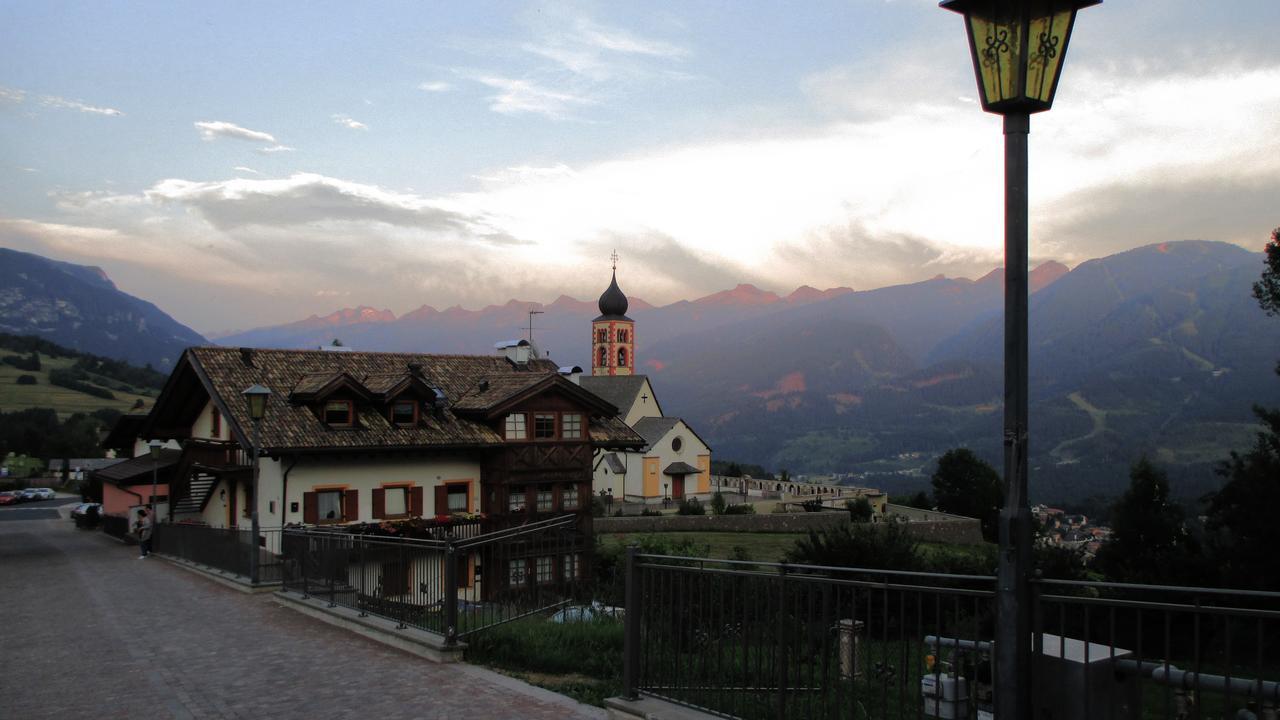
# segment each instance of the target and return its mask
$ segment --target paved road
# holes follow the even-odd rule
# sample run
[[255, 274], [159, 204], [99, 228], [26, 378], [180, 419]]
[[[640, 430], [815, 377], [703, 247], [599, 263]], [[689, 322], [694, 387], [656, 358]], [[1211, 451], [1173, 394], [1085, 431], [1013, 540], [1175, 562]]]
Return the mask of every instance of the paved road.
[[54, 500], [32, 501], [16, 505], [0, 506], [0, 521], [27, 520], [51, 520], [59, 518], [59, 509], [68, 506], [72, 506], [80, 503], [80, 498], [72, 496], [60, 496]]
[[135, 551], [97, 532], [76, 530], [68, 519], [0, 522], [0, 719], [19, 720], [30, 718], [375, 718], [383, 720], [406, 718], [546, 718], [603, 717], [601, 711], [471, 666], [434, 664], [309, 618], [275, 604], [268, 595], [247, 596], [157, 559], [138, 560]]

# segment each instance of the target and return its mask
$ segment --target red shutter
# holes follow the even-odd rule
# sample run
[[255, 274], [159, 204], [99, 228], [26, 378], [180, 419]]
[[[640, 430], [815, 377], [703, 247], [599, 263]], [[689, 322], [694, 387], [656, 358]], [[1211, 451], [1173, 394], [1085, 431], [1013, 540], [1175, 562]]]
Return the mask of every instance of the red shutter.
[[306, 524], [316, 524], [318, 521], [318, 497], [316, 492], [303, 492], [303, 522]]
[[416, 486], [410, 489], [410, 503], [411, 501], [410, 515], [414, 517], [420, 517], [423, 515], [424, 503], [424, 492], [421, 486]]
[[444, 485], [439, 485], [434, 488], [434, 513], [437, 515], [445, 515], [449, 514], [448, 503], [448, 488]]
[[372, 491], [372, 517], [375, 519], [382, 519], [386, 517], [385, 504], [385, 488], [374, 488]]
[[350, 522], [359, 520], [359, 506], [358, 499], [359, 495], [358, 490], [353, 489], [345, 491], [344, 521]]

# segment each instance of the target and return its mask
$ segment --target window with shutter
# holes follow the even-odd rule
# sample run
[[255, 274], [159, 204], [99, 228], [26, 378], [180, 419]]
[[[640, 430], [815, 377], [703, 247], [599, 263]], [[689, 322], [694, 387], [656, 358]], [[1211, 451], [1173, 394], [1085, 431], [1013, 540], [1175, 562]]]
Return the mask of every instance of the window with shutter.
[[434, 509], [433, 511], [435, 515], [446, 515], [449, 513], [448, 506], [447, 486], [443, 485], [439, 485], [434, 488]]
[[398, 518], [407, 517], [409, 510], [409, 505], [408, 488], [404, 486], [398, 486], [383, 488], [385, 496], [385, 506], [384, 508], [385, 516], [389, 518]]
[[326, 490], [307, 494], [316, 497], [317, 516], [313, 523], [325, 523], [342, 522], [344, 518], [344, 511], [343, 492], [339, 490]]
[[357, 490], [352, 489], [345, 492], [345, 504], [343, 520], [349, 522], [359, 520], [359, 514], [358, 499], [359, 495]]
[[386, 516], [385, 491], [383, 488], [374, 488], [372, 491], [372, 517], [375, 519], [384, 519]]
[[306, 524], [317, 524], [319, 519], [318, 502], [318, 498], [319, 494], [315, 492], [305, 492], [303, 495], [303, 522]]
[[411, 489], [410, 494], [411, 505], [410, 514], [414, 517], [422, 517], [424, 510], [424, 490], [421, 486], [416, 486]]

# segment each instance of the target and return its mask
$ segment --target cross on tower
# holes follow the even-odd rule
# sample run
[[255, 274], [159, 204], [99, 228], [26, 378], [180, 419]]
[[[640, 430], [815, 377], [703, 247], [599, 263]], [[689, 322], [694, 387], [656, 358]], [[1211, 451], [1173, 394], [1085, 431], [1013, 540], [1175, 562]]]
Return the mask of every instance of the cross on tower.
[[615, 250], [611, 254], [612, 268], [615, 272], [619, 257]]

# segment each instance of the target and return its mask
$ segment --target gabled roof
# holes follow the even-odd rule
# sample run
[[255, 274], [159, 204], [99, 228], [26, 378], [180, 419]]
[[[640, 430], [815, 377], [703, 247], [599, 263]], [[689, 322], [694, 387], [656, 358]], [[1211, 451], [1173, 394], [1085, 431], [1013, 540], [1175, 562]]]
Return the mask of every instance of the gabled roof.
[[105, 449], [126, 449], [131, 452], [143, 426], [147, 419], [147, 414], [131, 414], [119, 416], [99, 445]]
[[[643, 387], [648, 380], [647, 375], [631, 375], [629, 376], [584, 376], [579, 379], [580, 386], [599, 396], [615, 406], [624, 414], [630, 411]], [[660, 414], [661, 407], [657, 400], [656, 392], [652, 398]]]
[[711, 446], [697, 434], [690, 425], [681, 418], [675, 417], [647, 417], [639, 420], [634, 424], [634, 429], [645, 438], [647, 447], [651, 447], [668, 434], [677, 424], [684, 423], [686, 429], [704, 445], [710, 452]]
[[306, 374], [295, 384], [290, 393], [290, 401], [295, 402], [310, 402], [314, 400], [322, 400], [339, 391], [344, 390], [365, 401], [372, 399], [372, 394], [361, 382], [346, 371], [334, 370]]
[[168, 482], [168, 475], [172, 468], [178, 464], [181, 458], [181, 450], [163, 449], [158, 461], [153, 461], [149, 453], [92, 471], [94, 476], [109, 484], [120, 486], [126, 486], [153, 482], [153, 471], [158, 475], [161, 482]]
[[617, 407], [556, 373], [534, 375], [527, 372], [512, 372], [484, 376], [472, 390], [456, 400], [452, 408], [459, 413], [476, 413], [488, 418], [493, 418], [526, 399], [553, 389], [587, 406], [595, 415], [616, 416], [619, 412]]
[[648, 446], [652, 446], [661, 440], [681, 419], [670, 417], [645, 417], [635, 423], [634, 428], [645, 440]]
[[[306, 379], [344, 375], [363, 384], [365, 378], [382, 390], [387, 376], [404, 376], [411, 367], [428, 387], [440, 389], [449, 398], [464, 399], [486, 379], [520, 376], [526, 384], [524, 392], [536, 391], [540, 383], [562, 383], [603, 407], [600, 419], [593, 415], [588, 429], [591, 439], [601, 445], [640, 444], [641, 439], [615, 417], [604, 418], [605, 411], [616, 410], [557, 375], [557, 365], [546, 359], [531, 358], [523, 371], [513, 372], [506, 357], [366, 352], [335, 353], [312, 350], [239, 349], [218, 347], [194, 347], [185, 351], [148, 420], [147, 428], [179, 428], [193, 417], [187, 405], [203, 407], [204, 389], [227, 420], [234, 437], [246, 448], [253, 428], [240, 392], [257, 383], [272, 390], [260, 428], [263, 452], [325, 452], [338, 451], [491, 447], [503, 444], [501, 436], [473, 413], [447, 406], [438, 413], [425, 413], [418, 425], [407, 427], [391, 425], [380, 403], [374, 406], [356, 404], [357, 424], [351, 428], [332, 428], [324, 424], [309, 405], [289, 402], [290, 391]], [[199, 395], [199, 403], [184, 399]], [[505, 402], [495, 395], [493, 402]]]

